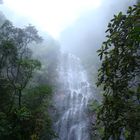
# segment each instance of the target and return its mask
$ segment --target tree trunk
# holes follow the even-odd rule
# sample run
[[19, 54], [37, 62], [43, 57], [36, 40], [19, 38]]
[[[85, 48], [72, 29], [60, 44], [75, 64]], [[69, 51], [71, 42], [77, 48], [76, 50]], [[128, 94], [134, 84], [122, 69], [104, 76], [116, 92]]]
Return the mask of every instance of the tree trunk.
[[22, 95], [21, 90], [17, 91], [19, 92], [19, 102], [18, 100], [19, 104], [19, 108], [21, 108], [21, 101]]

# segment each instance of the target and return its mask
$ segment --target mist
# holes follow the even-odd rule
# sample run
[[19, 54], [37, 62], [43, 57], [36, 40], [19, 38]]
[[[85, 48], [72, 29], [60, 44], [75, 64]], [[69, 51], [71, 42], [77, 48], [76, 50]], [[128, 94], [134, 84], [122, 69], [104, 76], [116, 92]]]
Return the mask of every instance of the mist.
[[91, 9], [86, 11], [86, 12], [79, 16], [77, 20], [70, 26], [61, 32], [59, 40], [63, 50], [70, 52], [79, 54], [86, 53], [87, 50], [92, 48], [94, 51], [95, 51], [101, 47], [103, 41], [105, 41], [105, 35], [106, 37], [105, 31], [107, 30], [107, 26], [109, 22], [113, 17], [114, 15], [119, 13], [121, 11], [125, 14], [128, 7], [128, 6], [132, 6], [137, 1], [123, 0], [125, 1], [119, 0], [107, 0], [109, 1], [103, 0], [101, 5], [99, 8], [95, 9]]
[[[52, 0], [12, 0], [0, 0], [0, 93], [2, 90], [2, 95], [0, 95], [0, 106], [3, 106], [0, 110], [0, 135], [0, 139], [13, 140], [95, 140], [100, 140], [104, 139], [108, 140], [125, 139], [129, 139], [135, 136], [138, 138], [140, 137], [139, 126], [139, 108], [140, 100], [139, 96], [140, 86], [139, 75], [140, 77], [139, 51], [140, 53], [139, 44], [139, 16], [133, 17], [135, 14], [139, 14], [139, 4], [137, 0], [62, 0], [58, 1]], [[115, 17], [117, 20], [117, 16], [121, 11], [124, 15], [120, 15], [123, 25], [126, 20], [129, 24], [120, 27], [118, 21], [115, 32], [115, 41], [110, 37], [117, 45], [106, 42], [106, 46], [101, 49], [103, 42], [107, 40], [107, 34], [112, 34], [107, 32], [109, 22]], [[124, 28], [120, 32], [117, 27]], [[126, 40], [121, 39], [121, 34]], [[116, 47], [114, 51], [112, 45]], [[134, 125], [131, 124], [134, 120]], [[130, 83], [133, 85], [131, 88]]]
[[[52, 36], [50, 32], [45, 31], [41, 26], [32, 19], [26, 15], [22, 16], [19, 15], [21, 14], [16, 13], [10, 9], [6, 8], [1, 5], [0, 6], [2, 9], [3, 14], [5, 15], [7, 19], [11, 20], [14, 24], [15, 25], [19, 27], [23, 27], [29, 24], [36, 26], [36, 27], [42, 36], [46, 39], [49, 38], [46, 36], [51, 36], [60, 44], [62, 51], [64, 51], [74, 53], [78, 55], [84, 55], [83, 53], [89, 52], [88, 49], [92, 49], [94, 54], [96, 52], [95, 51], [101, 47], [102, 43], [105, 39], [105, 31], [107, 30], [107, 26], [109, 22], [113, 17], [114, 14], [118, 14], [121, 11], [125, 13], [128, 7], [133, 5], [137, 2], [135, 0], [131, 1], [130, 0], [126, 0], [120, 1], [122, 0], [117, 0], [113, 1], [111, 0], [105, 1], [107, 0], [102, 0], [100, 5], [96, 8], [90, 8], [83, 11], [69, 24], [63, 29], [59, 30], [60, 31], [56, 34], [60, 34], [56, 37]], [[72, 7], [70, 11], [73, 11]], [[38, 19], [42, 20], [43, 23], [43, 19]], [[46, 17], [42, 17], [40, 18], [44, 18]], [[65, 7], [65, 5], [62, 6]], [[51, 12], [50, 15], [51, 17]]]

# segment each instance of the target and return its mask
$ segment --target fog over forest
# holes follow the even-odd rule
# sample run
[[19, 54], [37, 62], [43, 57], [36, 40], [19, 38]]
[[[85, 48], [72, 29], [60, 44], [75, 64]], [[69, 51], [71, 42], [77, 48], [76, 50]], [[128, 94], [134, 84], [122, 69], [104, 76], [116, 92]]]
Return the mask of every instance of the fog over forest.
[[140, 138], [140, 44], [140, 0], [0, 0], [0, 107], [0, 140], [139, 140]]
[[[58, 2], [58, 7], [55, 12], [55, 4], [49, 4], [50, 2], [46, 2], [46, 4], [43, 0], [38, 2], [40, 2], [36, 7], [36, 1], [35, 3], [36, 13], [38, 13], [37, 18], [31, 17], [33, 15], [32, 14], [25, 12], [15, 13], [19, 9], [13, 10], [13, 8], [9, 9], [10, 5], [8, 6], [1, 6], [3, 12], [6, 17], [13, 22], [15, 26], [22, 27], [31, 24], [35, 26], [39, 30], [40, 34], [40, 35], [44, 36], [45, 40], [47, 35], [52, 36], [52, 39], [53, 38], [59, 42], [62, 51], [67, 51], [83, 57], [92, 55], [96, 56], [96, 51], [101, 47], [102, 43], [105, 39], [106, 34], [105, 33], [106, 29], [107, 31], [107, 26], [109, 22], [113, 17], [113, 15], [118, 13], [121, 11], [125, 13], [126, 13], [128, 6], [130, 6], [136, 3], [136, 0], [114, 0], [116, 1], [108, 0], [109, 1], [104, 0], [100, 0], [96, 2], [96, 0], [91, 1], [89, 0], [89, 4], [93, 4], [90, 7], [87, 3], [87, 7], [82, 5], [83, 4], [87, 2], [83, 0], [80, 5], [80, 1], [76, 0], [78, 1], [67, 2], [70, 3], [70, 8], [66, 9], [69, 5], [66, 5], [62, 3], [63, 1]], [[57, 26], [54, 24], [58, 24], [56, 19], [56, 23], [52, 23], [50, 22], [50, 24], [52, 24], [51, 28], [56, 28], [57, 33], [54, 34], [53, 31], [49, 30], [47, 26], [48, 25], [42, 27], [41, 24], [42, 23], [46, 21], [47, 24], [48, 20], [52, 18], [61, 18], [61, 15], [59, 14], [66, 12], [64, 16], [62, 18], [64, 18], [65, 18], [66, 14], [72, 13], [71, 16], [74, 16], [72, 17], [66, 17], [66, 20], [71, 19], [71, 23], [65, 23], [65, 19], [60, 19], [59, 24], [61, 24]], [[41, 10], [41, 2], [44, 4], [52, 6], [51, 9], [52, 7], [51, 13], [47, 13], [50, 10], [45, 9]], [[24, 8], [20, 11], [24, 11], [25, 6], [19, 5], [21, 9]], [[60, 10], [62, 7], [62, 11], [57, 15], [57, 10]], [[64, 28], [60, 27], [64, 24]], [[28, 4], [28, 1], [24, 3]], [[38, 19], [39, 15], [41, 19]], [[35, 20], [39, 20], [41, 22], [39, 22]], [[83, 10], [81, 10], [82, 8], [83, 6]], [[40, 12], [36, 11], [40, 10]], [[42, 11], [42, 15], [41, 17], [41, 13]], [[44, 19], [48, 17], [48, 19]], [[94, 5], [95, 2], [95, 7]], [[28, 9], [29, 11], [29, 6]], [[45, 15], [46, 12], [46, 16]]]

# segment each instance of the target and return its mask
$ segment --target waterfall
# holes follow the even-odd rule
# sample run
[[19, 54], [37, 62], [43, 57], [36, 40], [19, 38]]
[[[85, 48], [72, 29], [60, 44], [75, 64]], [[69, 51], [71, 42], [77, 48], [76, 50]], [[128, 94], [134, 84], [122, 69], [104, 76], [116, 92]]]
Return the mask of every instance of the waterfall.
[[87, 106], [89, 99], [91, 99], [92, 95], [90, 88], [90, 86], [86, 73], [81, 64], [80, 59], [75, 56], [71, 54], [64, 55], [63, 54], [60, 62], [59, 75], [59, 80], [58, 90], [55, 96], [55, 100], [56, 106], [58, 113], [56, 116], [57, 120], [55, 124], [55, 130], [58, 134], [58, 139], [55, 140], [88, 140], [90, 139], [89, 135], [88, 124], [89, 122], [88, 117], [86, 112]]

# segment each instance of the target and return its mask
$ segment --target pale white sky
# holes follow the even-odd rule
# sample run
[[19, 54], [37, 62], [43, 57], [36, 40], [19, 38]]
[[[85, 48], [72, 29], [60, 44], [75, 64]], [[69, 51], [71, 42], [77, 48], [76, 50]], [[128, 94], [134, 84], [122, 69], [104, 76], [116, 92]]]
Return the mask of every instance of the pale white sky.
[[41, 30], [46, 31], [55, 38], [59, 37], [59, 35], [64, 29], [70, 25], [83, 13], [91, 9], [96, 9], [100, 7], [101, 3], [102, 0], [3, 0], [4, 2], [4, 4], [0, 6], [0, 10], [5, 14], [13, 16], [15, 18], [23, 17], [28, 19], [30, 22], [36, 26], [38, 26]]

